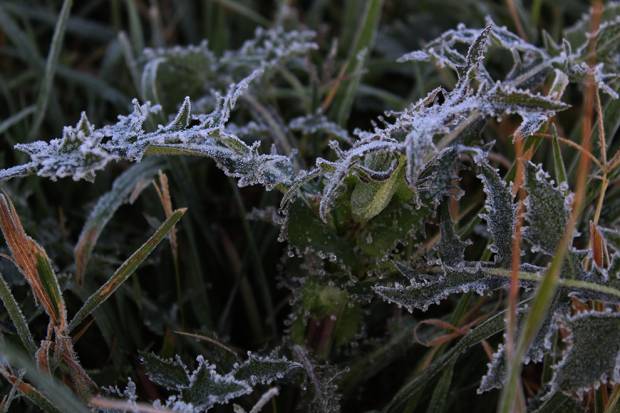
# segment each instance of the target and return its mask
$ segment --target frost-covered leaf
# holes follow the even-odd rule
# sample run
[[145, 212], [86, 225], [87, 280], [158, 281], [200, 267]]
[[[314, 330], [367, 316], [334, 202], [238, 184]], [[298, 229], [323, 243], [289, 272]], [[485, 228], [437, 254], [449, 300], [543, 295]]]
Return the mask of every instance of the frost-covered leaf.
[[222, 375], [217, 372], [215, 366], [208, 363], [201, 356], [197, 357], [198, 367], [191, 373], [189, 386], [182, 393], [184, 401], [191, 403], [195, 406], [200, 408], [207, 409], [216, 404], [224, 404], [235, 398], [248, 394], [253, 390], [247, 382], [237, 379], [231, 374]]
[[62, 138], [52, 140], [48, 142], [40, 141], [24, 144], [15, 144], [15, 149], [27, 153], [31, 159], [31, 163], [36, 169], [39, 176], [48, 177], [54, 179], [71, 176], [75, 180], [85, 179], [90, 181], [94, 180], [95, 172], [104, 168], [110, 161], [117, 160], [118, 156], [112, 153], [100, 143], [104, 136], [94, 130], [83, 112], [80, 119], [75, 127], [64, 127]]
[[458, 199], [462, 195], [462, 191], [457, 187], [458, 177], [458, 161], [462, 147], [458, 146], [453, 146], [443, 150], [435, 157], [427, 163], [420, 173], [415, 182], [414, 193], [417, 201], [435, 208], [440, 204], [444, 197], [454, 196]]
[[209, 48], [208, 42], [204, 41], [198, 45], [192, 45], [183, 47], [177, 46], [170, 48], [145, 49], [141, 55], [142, 67], [141, 87], [143, 97], [162, 104], [167, 111], [172, 110], [177, 103], [186, 96], [196, 98], [204, 94], [209, 81], [213, 82], [217, 75], [217, 58]]
[[284, 229], [286, 238], [292, 246], [302, 252], [313, 251], [324, 257], [334, 261], [341, 261], [350, 266], [354, 260], [354, 255], [352, 247], [349, 241], [338, 235], [335, 229], [324, 223], [313, 213], [313, 211], [300, 200], [297, 200], [289, 207], [286, 227]]
[[421, 207], [417, 208], [409, 202], [399, 199], [395, 197], [389, 205], [378, 215], [366, 223], [361, 230], [360, 235], [357, 239], [357, 245], [364, 253], [373, 257], [384, 258], [399, 243], [407, 243], [415, 232], [423, 232], [425, 219], [431, 215], [431, 209], [426, 207]]
[[361, 162], [363, 158], [371, 154], [383, 153], [390, 154], [399, 152], [400, 148], [395, 142], [387, 141], [373, 141], [369, 142], [362, 142], [346, 152], [342, 152], [337, 149], [339, 160], [335, 162], [329, 162], [319, 158], [317, 161], [317, 167], [321, 167], [321, 164], [327, 164], [331, 166], [332, 171], [325, 174], [327, 179], [320, 204], [319, 215], [324, 222], [327, 222], [329, 213], [332, 205], [337, 197], [345, 179], [355, 166]]
[[233, 367], [232, 374], [236, 379], [244, 381], [253, 386], [258, 384], [267, 385], [275, 381], [283, 379], [292, 371], [296, 369], [303, 368], [301, 364], [289, 360], [284, 357], [268, 356], [261, 356], [254, 353], [248, 352], [248, 357], [243, 363], [237, 364]]
[[173, 359], [164, 359], [153, 353], [148, 353], [142, 353], [141, 360], [144, 365], [147, 377], [153, 382], [157, 384], [173, 390], [178, 390], [187, 387], [190, 383], [189, 371], [178, 355]]
[[612, 312], [584, 312], [573, 316], [569, 316], [563, 324], [568, 329], [569, 335], [564, 339], [567, 348], [563, 354], [562, 358], [554, 368], [554, 375], [551, 382], [551, 392], [558, 390], [568, 394], [575, 394], [580, 397], [587, 391], [602, 384], [609, 383], [620, 383], [620, 313]]
[[[398, 283], [390, 285], [378, 285], [372, 288], [381, 298], [405, 308], [410, 312], [416, 309], [427, 310], [430, 305], [438, 303], [451, 295], [473, 291], [479, 294], [483, 294], [496, 289], [506, 284], [507, 280], [495, 277], [485, 272], [484, 268], [478, 265], [458, 268], [444, 267], [444, 272], [429, 274], [425, 273], [415, 274], [418, 270], [408, 269], [412, 274], [407, 275], [410, 280], [409, 286]], [[399, 271], [403, 271], [403, 267], [399, 267]]]
[[469, 241], [462, 241], [456, 232], [453, 224], [449, 215], [447, 205], [442, 208], [440, 228], [440, 240], [437, 249], [442, 265], [454, 268], [461, 267], [464, 263], [464, 256], [466, 247], [472, 243]]
[[522, 117], [522, 122], [514, 134], [523, 137], [527, 137], [537, 132], [544, 123], [557, 112], [564, 110], [570, 107], [569, 105], [552, 98], [537, 94], [521, 89], [505, 87], [499, 82], [485, 94], [485, 100], [496, 112], [510, 114], [515, 113]]
[[456, 29], [449, 30], [445, 32], [440, 36], [425, 45], [423, 50], [409, 53], [400, 58], [399, 61], [425, 61], [432, 60], [441, 67], [446, 66], [456, 70], [458, 66], [463, 66], [466, 61], [466, 57], [459, 50], [461, 46], [469, 47], [478, 39], [484, 30], [488, 30], [492, 43], [506, 49], [539, 54], [541, 53], [536, 47], [522, 40], [520, 37], [509, 31], [504, 27], [497, 26], [493, 21], [487, 18], [487, 29], [472, 29], [468, 28], [463, 24], [459, 24]]
[[299, 31], [287, 31], [283, 28], [278, 26], [270, 29], [257, 28], [254, 35], [254, 39], [246, 41], [238, 50], [225, 52], [220, 61], [219, 70], [227, 69], [230, 72], [244, 68], [253, 68], [259, 65], [265, 64], [272, 66], [282, 63], [285, 59], [289, 59], [296, 56], [302, 56], [313, 50], [318, 48], [317, 44], [313, 41], [315, 36], [314, 32], [309, 30]]
[[176, 117], [167, 127], [159, 125], [155, 130], [145, 130], [144, 125], [150, 115], [159, 111], [159, 106], [152, 106], [148, 103], [141, 105], [134, 101], [134, 110], [129, 116], [119, 116], [118, 123], [97, 129], [91, 126], [84, 116], [75, 128], [66, 127], [62, 139], [54, 139], [49, 142], [40, 141], [28, 144], [16, 145], [16, 148], [29, 154], [32, 160], [29, 164], [39, 175], [55, 179], [70, 176], [75, 180], [84, 179], [94, 180], [95, 172], [105, 167], [109, 162], [119, 160], [139, 161], [146, 155], [189, 155], [210, 157], [228, 175], [239, 179], [239, 186], [261, 184], [270, 190], [279, 185], [289, 186], [296, 178], [290, 157], [274, 154], [260, 154], [257, 142], [249, 146], [236, 136], [227, 133], [224, 128], [239, 97], [245, 92], [252, 82], [263, 74], [260, 70], [252, 73], [237, 84], [231, 85], [226, 94], [211, 113], [191, 117], [197, 124], [189, 125], [189, 100], [185, 100]]
[[[570, 301], [565, 291], [559, 291], [555, 296], [539, 330], [526, 353], [523, 363], [528, 364], [534, 362], [541, 362], [545, 354], [551, 350], [553, 336], [557, 330], [557, 321], [570, 311]], [[501, 343], [487, 366], [487, 372], [483, 377], [477, 391], [478, 394], [503, 387], [506, 376], [506, 364], [505, 347]], [[519, 309], [518, 323], [521, 323], [527, 307]]]
[[230, 83], [235, 83], [259, 67], [270, 68], [280, 65], [296, 57], [304, 55], [318, 47], [314, 42], [314, 31], [285, 31], [281, 26], [269, 29], [257, 28], [254, 39], [246, 41], [238, 50], [227, 51], [222, 56], [218, 56], [208, 47], [208, 42], [204, 41], [198, 45], [176, 46], [169, 48], [145, 49], [141, 57], [142, 67], [142, 91], [145, 98], [162, 104], [168, 112], [186, 95], [198, 100], [199, 108], [205, 108], [213, 102], [213, 95], [211, 91], [224, 89]]
[[480, 216], [486, 221], [488, 230], [492, 238], [493, 242], [490, 246], [491, 251], [496, 254], [495, 258], [495, 262], [503, 266], [507, 266], [511, 260], [512, 241], [512, 237], [514, 233], [514, 227], [516, 211], [512, 194], [505, 182], [499, 175], [496, 169], [491, 166], [484, 157], [474, 157], [478, 165], [479, 169], [478, 178], [482, 181], [485, 194], [486, 194], [485, 205], [485, 213]]
[[540, 251], [550, 255], [554, 254], [555, 249], [564, 232], [570, 212], [570, 202], [571, 198], [566, 187], [556, 187], [548, 174], [539, 166], [528, 161], [525, 172], [525, 184], [528, 194], [526, 201], [526, 211], [525, 219], [528, 225], [524, 231], [524, 237], [531, 243], [533, 252]]
[[288, 125], [289, 129], [293, 131], [298, 131], [306, 134], [313, 135], [321, 133], [330, 137], [334, 137], [345, 142], [351, 142], [351, 139], [347, 131], [337, 124], [330, 121], [324, 114], [317, 113], [317, 114], [299, 117], [292, 119]]
[[[85, 179], [92, 181], [97, 171], [103, 169], [109, 162], [121, 160], [140, 161], [145, 154], [187, 154], [212, 157], [227, 174], [240, 179], [240, 185], [264, 184], [269, 189], [281, 184], [290, 184], [294, 179], [290, 158], [275, 154], [263, 155], [258, 153], [258, 142], [249, 146], [236, 136], [226, 132], [225, 126], [239, 97], [269, 69], [291, 58], [302, 55], [318, 47], [312, 41], [314, 32], [285, 32], [281, 27], [268, 30], [258, 29], [255, 39], [246, 43], [238, 50], [216, 59], [205, 44], [183, 48], [149, 50], [145, 51], [143, 82], [146, 95], [159, 102], [164, 99], [167, 112], [181, 99], [180, 93], [191, 96], [202, 96], [195, 90], [202, 84], [202, 95], [209, 86], [209, 105], [197, 106], [212, 109], [208, 114], [192, 115], [190, 100], [186, 97], [174, 119], [166, 126], [148, 128], [147, 120], [154, 120], [151, 115], [162, 112], [159, 105], [133, 103], [134, 110], [129, 116], [119, 116], [117, 123], [96, 129], [92, 126], [84, 114], [76, 126], [64, 128], [62, 138], [16, 145], [16, 149], [27, 153], [32, 159], [29, 163], [0, 172], [0, 177], [8, 179], [32, 172], [53, 179], [71, 177], [75, 180]], [[163, 89], [172, 93], [169, 99], [158, 95]], [[211, 76], [218, 77], [217, 82], [207, 85], [206, 80]], [[178, 80], [181, 71], [188, 84]], [[219, 95], [222, 89], [228, 90], [224, 96]]]

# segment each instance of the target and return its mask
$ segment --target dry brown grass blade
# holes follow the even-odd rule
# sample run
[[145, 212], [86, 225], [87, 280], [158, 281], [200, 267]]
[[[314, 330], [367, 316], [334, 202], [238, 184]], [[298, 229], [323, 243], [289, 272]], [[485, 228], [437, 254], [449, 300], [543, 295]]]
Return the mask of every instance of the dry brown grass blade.
[[50, 261], [44, 249], [35, 241], [27, 235], [11, 200], [4, 194], [0, 194], [0, 227], [13, 257], [14, 262], [29, 284], [35, 297], [47, 313], [54, 325], [64, 329], [66, 325], [66, 311], [64, 301], [52, 270]]
[[[155, 183], [153, 183], [163, 208], [166, 218], [168, 218], [172, 215], [173, 211], [173, 207], [170, 192], [169, 186], [169, 182], [166, 174], [160, 171], [159, 170], [158, 176], [159, 182], [159, 186]], [[173, 227], [169, 234], [169, 238], [172, 252], [175, 262], [178, 262], [178, 244], [177, 240], [176, 227]]]
[[172, 413], [172, 410], [164, 408], [158, 408], [142, 403], [130, 403], [126, 401], [106, 398], [99, 396], [89, 399], [89, 406], [105, 409], [143, 413]]

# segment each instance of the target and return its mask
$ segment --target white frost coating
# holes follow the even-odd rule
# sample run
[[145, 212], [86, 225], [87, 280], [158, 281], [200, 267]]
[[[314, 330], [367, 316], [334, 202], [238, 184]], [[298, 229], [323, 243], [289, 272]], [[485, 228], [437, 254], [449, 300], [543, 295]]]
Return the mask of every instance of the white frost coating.
[[472, 291], [481, 295], [505, 285], [508, 280], [491, 276], [478, 264], [471, 266], [464, 266], [458, 269], [444, 267], [445, 272], [441, 274], [415, 276], [419, 279], [427, 278], [431, 281], [418, 281], [411, 279], [409, 285], [395, 283], [389, 286], [383, 285], [374, 286], [373, 290], [384, 299], [407, 309], [410, 313], [415, 309], [427, 310], [430, 305], [439, 303], [444, 299], [453, 294], [464, 293]]
[[567, 346], [560, 361], [553, 367], [554, 373], [550, 383], [550, 390], [544, 398], [549, 399], [557, 390], [568, 394], [575, 393], [579, 398], [583, 398], [584, 394], [593, 388], [597, 388], [603, 384], [615, 384], [620, 383], [620, 314], [607, 310], [602, 312], [592, 311], [585, 311], [572, 316], [567, 316], [563, 324], [568, 330], [569, 334], [564, 338], [564, 342]]
[[291, 120], [288, 126], [290, 130], [299, 131], [305, 134], [311, 134], [324, 133], [332, 136], [350, 144], [353, 142], [348, 132], [337, 124], [329, 120], [326, 116], [321, 113], [316, 113], [316, 114], [298, 117]]
[[[239, 178], [241, 185], [263, 184], [270, 189], [279, 184], [290, 184], [294, 177], [290, 159], [276, 154], [268, 155], [258, 155], [257, 145], [247, 145], [224, 129], [240, 96], [269, 69], [297, 56], [301, 56], [318, 47], [312, 40], [315, 33], [308, 31], [285, 32], [281, 27], [268, 30], [258, 29], [254, 40], [246, 42], [239, 50], [227, 53], [218, 59], [209, 50], [205, 41], [200, 46], [176, 47], [169, 49], [147, 49], [144, 53], [145, 66], [143, 81], [155, 82], [159, 65], [168, 60], [198, 56], [207, 62], [208, 70], [222, 76], [215, 84], [229, 85], [226, 95], [222, 98], [215, 90], [209, 93], [215, 97], [215, 108], [211, 113], [192, 116], [190, 101], [186, 97], [177, 115], [167, 126], [159, 126], [155, 131], [146, 130], [145, 123], [153, 114], [161, 111], [160, 105], [140, 104], [134, 99], [132, 114], [119, 116], [117, 123], [97, 129], [91, 126], [84, 113], [76, 127], [65, 127], [62, 138], [17, 145], [15, 148], [30, 155], [32, 162], [0, 172], [0, 181], [33, 173], [54, 180], [65, 177], [71, 177], [75, 180], [93, 180], [96, 172], [106, 167], [109, 162], [120, 160], [140, 161], [150, 146], [163, 145], [163, 150], [189, 154], [195, 151], [204, 156], [213, 156], [228, 175]], [[228, 74], [246, 72], [240, 80], [235, 80]], [[192, 120], [197, 121], [198, 125], [190, 127]]]
[[252, 386], [259, 384], [267, 385], [277, 380], [281, 380], [291, 371], [297, 369], [302, 368], [301, 364], [289, 360], [283, 357], [276, 357], [275, 355], [267, 356], [261, 356], [251, 352], [247, 353], [248, 358], [242, 363], [235, 364], [231, 373], [235, 378], [246, 381]]

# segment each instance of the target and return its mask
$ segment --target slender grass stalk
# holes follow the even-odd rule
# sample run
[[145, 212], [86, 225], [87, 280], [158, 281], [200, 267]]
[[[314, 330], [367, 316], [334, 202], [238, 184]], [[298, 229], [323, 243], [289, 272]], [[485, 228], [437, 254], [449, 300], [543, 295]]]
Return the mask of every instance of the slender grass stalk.
[[0, 274], [0, 299], [2, 302], [24, 346], [30, 355], [34, 355], [37, 351], [37, 347], [31, 334], [27, 321], [20, 308], [2, 274]]
[[150, 238], [119, 267], [106, 283], [88, 298], [69, 324], [68, 331], [70, 332], [75, 328], [98, 307], [106, 301], [135, 271], [138, 267], [153, 251], [158, 244], [166, 238], [175, 225], [185, 213], [187, 209], [178, 209], [160, 226]]
[[46, 113], [47, 107], [52, 91], [52, 85], [57, 69], [59, 57], [62, 49], [67, 23], [74, 0], [64, 0], [60, 13], [58, 17], [51, 43], [50, 50], [46, 61], [44, 74], [37, 100], [36, 105], [35, 117], [30, 130], [30, 136], [36, 136]]

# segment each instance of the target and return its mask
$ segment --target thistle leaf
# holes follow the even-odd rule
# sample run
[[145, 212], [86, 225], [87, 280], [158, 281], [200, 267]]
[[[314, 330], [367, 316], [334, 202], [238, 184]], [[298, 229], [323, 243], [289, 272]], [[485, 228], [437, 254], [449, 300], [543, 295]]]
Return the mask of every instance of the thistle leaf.
[[324, 223], [313, 213], [314, 212], [299, 199], [291, 204], [288, 210], [287, 224], [283, 229], [290, 244], [302, 253], [313, 251], [324, 257], [350, 265], [354, 262], [354, 256], [352, 248], [348, 240], [339, 236], [335, 229]]
[[530, 162], [526, 165], [525, 178], [525, 184], [528, 194], [526, 201], [527, 212], [525, 218], [528, 225], [524, 231], [524, 238], [530, 242], [533, 252], [539, 251], [552, 256], [557, 245], [563, 235], [568, 219], [570, 211], [569, 207], [571, 198], [565, 188], [554, 186], [548, 174], [543, 170], [541, 165], [537, 166]]
[[597, 387], [602, 384], [616, 384], [620, 382], [620, 314], [609, 312], [584, 312], [573, 316], [569, 316], [563, 324], [569, 330], [569, 334], [564, 341], [568, 346], [561, 359], [554, 368], [554, 375], [551, 382], [551, 392], [558, 390], [568, 394], [575, 394], [580, 397], [593, 387]]
[[224, 404], [233, 399], [249, 393], [253, 390], [245, 381], [235, 379], [231, 374], [221, 375], [216, 371], [215, 366], [208, 363], [200, 356], [197, 358], [198, 366], [191, 374], [189, 387], [183, 390], [183, 399], [188, 402], [201, 409], [207, 409], [216, 404]]
[[291, 371], [302, 368], [301, 364], [289, 360], [283, 357], [267, 356], [261, 356], [254, 353], [248, 352], [248, 357], [243, 363], [237, 364], [233, 367], [231, 374], [237, 379], [248, 383], [252, 386], [256, 386], [257, 384], [268, 385], [275, 381], [280, 380], [287, 376]]
[[141, 360], [144, 365], [148, 379], [157, 384], [172, 390], [179, 390], [188, 387], [190, 382], [189, 374], [185, 365], [177, 355], [174, 359], [164, 359], [153, 353], [141, 353]]
[[[372, 288], [381, 298], [405, 308], [411, 312], [415, 309], [426, 311], [431, 304], [436, 304], [451, 295], [473, 291], [481, 295], [505, 285], [508, 280], [492, 276], [486, 273], [483, 267], [475, 266], [455, 269], [446, 266], [442, 274], [428, 274], [422, 273], [416, 276], [417, 280], [411, 279], [409, 285], [404, 285], [397, 283], [390, 285], [378, 285]], [[415, 274], [415, 269], [409, 269]]]
[[516, 212], [512, 194], [505, 182], [499, 175], [497, 170], [490, 165], [484, 157], [476, 156], [474, 158], [478, 164], [479, 170], [478, 178], [482, 181], [485, 194], [486, 194], [485, 207], [485, 213], [480, 216], [486, 221], [488, 230], [493, 241], [489, 248], [492, 252], [496, 254], [495, 259], [496, 263], [505, 267], [509, 265], [511, 259], [511, 255]]

